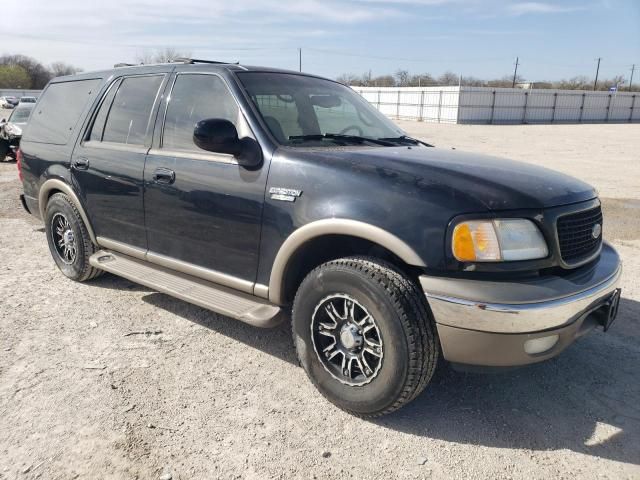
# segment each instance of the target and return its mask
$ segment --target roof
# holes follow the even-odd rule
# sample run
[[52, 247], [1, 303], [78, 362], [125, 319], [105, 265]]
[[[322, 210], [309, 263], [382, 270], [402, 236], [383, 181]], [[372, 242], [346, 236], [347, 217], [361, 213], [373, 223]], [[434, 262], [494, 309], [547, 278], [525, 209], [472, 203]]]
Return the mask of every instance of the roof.
[[110, 69], [78, 73], [74, 75], [59, 77], [52, 80], [55, 82], [111, 76], [115, 73], [123, 72], [132, 73], [152, 73], [155, 71], [167, 71], [167, 67], [180, 67], [182, 71], [192, 68], [199, 71], [218, 71], [223, 70], [237, 72], [247, 71], [260, 72], [285, 73], [309, 76], [319, 78], [324, 78], [311, 74], [290, 70], [259, 66], [242, 65], [237, 63], [213, 62], [201, 62], [193, 62], [195, 63], [178, 62], [155, 64], [136, 65], [126, 64], [116, 64], [121, 65]]

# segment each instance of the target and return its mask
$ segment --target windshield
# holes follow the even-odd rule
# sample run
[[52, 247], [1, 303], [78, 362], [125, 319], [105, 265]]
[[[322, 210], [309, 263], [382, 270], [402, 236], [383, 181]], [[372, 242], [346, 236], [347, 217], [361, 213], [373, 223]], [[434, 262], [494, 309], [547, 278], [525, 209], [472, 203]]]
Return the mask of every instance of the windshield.
[[403, 137], [404, 132], [381, 114], [359, 95], [350, 88], [331, 81], [297, 74], [262, 72], [239, 72], [238, 77], [263, 118], [265, 123], [278, 142], [284, 145], [297, 147], [351, 145], [357, 144], [368, 145], [394, 145], [388, 140]]
[[17, 123], [26, 123], [29, 117], [32, 110], [31, 106], [25, 107], [16, 108], [9, 117], [8, 122]]

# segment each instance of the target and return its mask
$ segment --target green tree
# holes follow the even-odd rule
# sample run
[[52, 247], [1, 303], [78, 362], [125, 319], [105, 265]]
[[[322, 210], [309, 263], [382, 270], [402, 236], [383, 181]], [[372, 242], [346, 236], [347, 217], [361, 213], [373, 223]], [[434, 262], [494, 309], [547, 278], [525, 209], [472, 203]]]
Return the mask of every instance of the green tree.
[[27, 89], [31, 87], [31, 79], [26, 69], [18, 65], [0, 65], [0, 88], [18, 88]]

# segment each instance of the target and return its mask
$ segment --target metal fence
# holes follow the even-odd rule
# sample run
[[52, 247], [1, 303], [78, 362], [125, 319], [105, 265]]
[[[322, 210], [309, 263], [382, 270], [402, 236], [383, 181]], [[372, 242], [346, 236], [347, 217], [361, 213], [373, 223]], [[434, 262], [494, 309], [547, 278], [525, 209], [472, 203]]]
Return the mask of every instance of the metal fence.
[[600, 123], [611, 122], [624, 123], [640, 121], [640, 93], [534, 89], [528, 90], [505, 88], [467, 87], [398, 87], [392, 88], [352, 87], [385, 115], [394, 118], [440, 123], [493, 124], [564, 123]]
[[41, 94], [42, 90], [20, 89], [0, 89], [0, 96], [15, 96], [13, 97], [32, 96], [37, 97]]

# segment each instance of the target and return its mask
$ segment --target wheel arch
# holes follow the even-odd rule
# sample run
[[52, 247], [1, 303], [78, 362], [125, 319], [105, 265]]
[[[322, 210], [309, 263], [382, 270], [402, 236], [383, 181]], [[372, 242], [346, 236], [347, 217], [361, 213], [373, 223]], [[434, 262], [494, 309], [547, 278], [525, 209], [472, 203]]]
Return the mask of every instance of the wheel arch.
[[268, 297], [271, 302], [280, 305], [287, 304], [287, 278], [292, 266], [298, 260], [300, 252], [304, 252], [308, 246], [320, 240], [335, 237], [354, 238], [363, 240], [372, 245], [380, 247], [406, 265], [417, 267], [425, 267], [426, 265], [419, 255], [405, 242], [391, 233], [377, 226], [355, 220], [334, 218], [315, 221], [298, 228], [282, 244], [275, 258], [270, 275], [268, 290]]
[[56, 193], [61, 193], [65, 194], [78, 210], [88, 232], [92, 242], [96, 245], [98, 245], [91, 223], [79, 198], [72, 188], [66, 183], [58, 179], [49, 179], [44, 182], [40, 188], [38, 196], [38, 201], [39, 211], [42, 219], [46, 221], [45, 212], [46, 214], [46, 208], [49, 198]]

